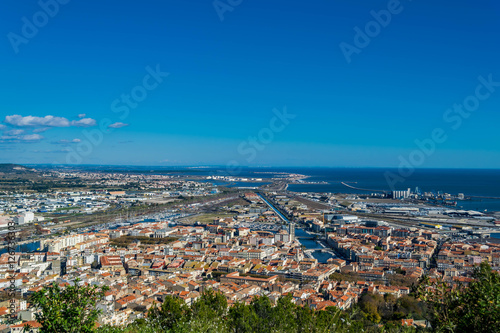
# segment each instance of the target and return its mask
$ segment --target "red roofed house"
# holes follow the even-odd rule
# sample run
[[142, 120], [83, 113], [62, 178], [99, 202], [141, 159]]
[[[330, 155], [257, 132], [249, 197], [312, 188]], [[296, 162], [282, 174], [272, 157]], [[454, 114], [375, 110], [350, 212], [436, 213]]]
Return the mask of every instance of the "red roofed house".
[[24, 330], [25, 326], [29, 325], [31, 329], [30, 328], [30, 332], [37, 333], [38, 333], [42, 325], [36, 321], [29, 321], [19, 324], [10, 326], [10, 332], [13, 333], [20, 333], [24, 332]]

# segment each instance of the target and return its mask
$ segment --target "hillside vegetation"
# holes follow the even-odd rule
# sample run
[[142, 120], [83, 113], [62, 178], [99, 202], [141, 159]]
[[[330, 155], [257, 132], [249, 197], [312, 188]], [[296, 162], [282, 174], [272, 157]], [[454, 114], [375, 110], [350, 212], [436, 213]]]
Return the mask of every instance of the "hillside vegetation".
[[[366, 295], [360, 304], [346, 312], [334, 307], [319, 311], [294, 304], [291, 295], [280, 298], [275, 304], [266, 296], [254, 297], [250, 304], [238, 303], [229, 306], [224, 295], [211, 291], [205, 293], [189, 307], [181, 299], [170, 296], [166, 297], [160, 307], [151, 308], [144, 319], [140, 319], [125, 327], [116, 327], [106, 326], [97, 328], [95, 324], [97, 301], [103, 297], [106, 287], [102, 289], [90, 286], [78, 287], [68, 287], [62, 290], [56, 285], [35, 293], [30, 301], [43, 311], [37, 315], [37, 320], [42, 324], [41, 333], [85, 332], [122, 333], [144, 332], [155, 333], [165, 332], [180, 333], [188, 332], [239, 333], [268, 333], [272, 332], [303, 333], [338, 332], [342, 333], [367, 332], [405, 332], [492, 333], [499, 332], [500, 324], [500, 275], [492, 270], [488, 263], [484, 263], [474, 271], [474, 280], [467, 286], [457, 286], [453, 287], [442, 281], [431, 281], [427, 278], [423, 278], [410, 295], [415, 300], [407, 299], [397, 302], [398, 320], [393, 320], [394, 312], [386, 314], [384, 309], [391, 305], [391, 300], [383, 300], [378, 296]], [[401, 319], [414, 317], [416, 315], [425, 317], [432, 327], [403, 327]]]

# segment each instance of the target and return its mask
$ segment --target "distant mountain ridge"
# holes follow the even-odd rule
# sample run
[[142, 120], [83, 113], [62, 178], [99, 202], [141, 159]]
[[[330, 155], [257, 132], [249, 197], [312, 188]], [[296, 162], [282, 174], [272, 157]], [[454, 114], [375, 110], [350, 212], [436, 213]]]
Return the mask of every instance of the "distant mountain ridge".
[[34, 169], [25, 167], [21, 165], [9, 163], [3, 163], [5, 164], [0, 163], [0, 173], [31, 173], [35, 171]]

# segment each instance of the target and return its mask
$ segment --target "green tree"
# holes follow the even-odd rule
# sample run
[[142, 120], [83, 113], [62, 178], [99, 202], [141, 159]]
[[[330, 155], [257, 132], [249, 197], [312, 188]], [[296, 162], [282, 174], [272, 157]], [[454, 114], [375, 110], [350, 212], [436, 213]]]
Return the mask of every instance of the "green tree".
[[99, 333], [155, 333], [162, 332], [161, 328], [156, 327], [149, 322], [143, 319], [139, 319], [125, 327], [117, 326], [110, 326], [108, 325], [100, 327], [97, 331]]
[[500, 331], [500, 275], [492, 270], [490, 266], [487, 262], [483, 262], [475, 271], [473, 276], [476, 280], [472, 281], [462, 294], [461, 301], [458, 312], [459, 318], [458, 327], [465, 332], [485, 332], [486, 328], [496, 332]]
[[181, 326], [181, 332], [193, 332], [218, 333], [229, 332], [229, 331], [226, 319], [227, 310], [228, 306], [226, 297], [222, 293], [209, 290], [204, 292], [198, 300], [192, 304], [191, 308], [192, 312], [192, 320], [183, 329]]
[[191, 309], [187, 306], [183, 300], [170, 296], [166, 296], [160, 308], [155, 306], [150, 309], [148, 313], [148, 319], [150, 326], [156, 327], [159, 329], [170, 330], [182, 323], [189, 321], [191, 317]]
[[248, 333], [253, 332], [255, 326], [259, 319], [254, 311], [250, 307], [243, 303], [237, 302], [229, 310], [228, 316], [230, 327], [232, 327], [236, 333]]
[[193, 304], [191, 308], [194, 316], [220, 317], [226, 316], [228, 306], [226, 297], [222, 293], [209, 290], [202, 294], [200, 298], [195, 302]]
[[348, 320], [343, 314], [341, 310], [335, 307], [328, 307], [322, 311], [314, 311], [315, 319], [315, 323], [313, 332], [358, 332], [354, 327], [350, 327], [351, 325]]
[[359, 302], [359, 305], [365, 317], [369, 320], [374, 323], [379, 323], [382, 318], [378, 310], [379, 306], [383, 304], [383, 298], [379, 295], [369, 293], [362, 296]]
[[226, 315], [228, 310], [227, 299], [220, 293], [209, 290], [201, 295], [201, 297], [192, 304], [189, 308], [182, 299], [171, 296], [167, 296], [160, 307], [154, 307], [149, 310], [146, 323], [146, 326], [138, 326], [138, 333], [144, 330], [153, 328], [155, 332], [211, 332], [215, 333], [227, 331]]
[[273, 309], [273, 324], [275, 328], [281, 330], [285, 332], [296, 332], [298, 327], [297, 312], [297, 306], [292, 301], [292, 296], [288, 294], [287, 296], [279, 298], [276, 305]]
[[31, 298], [31, 303], [41, 311], [36, 314], [36, 319], [42, 326], [40, 330], [41, 333], [78, 333], [95, 332], [96, 324], [100, 311], [96, 308], [99, 300], [103, 298], [104, 294], [108, 287], [104, 287], [80, 285], [80, 281], [76, 279], [75, 284], [62, 288], [56, 283], [33, 294]]
[[254, 312], [258, 319], [258, 321], [254, 324], [254, 328], [253, 332], [260, 332], [264, 333], [272, 331], [271, 329], [274, 325], [273, 320], [273, 306], [271, 302], [267, 296], [263, 296], [261, 297], [257, 297], [252, 300], [250, 307], [252, 312]]
[[295, 310], [296, 314], [297, 328], [297, 332], [314, 332], [315, 327], [316, 325], [315, 320], [314, 311], [309, 308], [310, 307], [305, 307], [297, 306]]
[[421, 300], [425, 301], [430, 311], [430, 321], [437, 332], [456, 332], [479, 333], [498, 332], [500, 327], [500, 275], [492, 270], [487, 262], [483, 262], [480, 266], [476, 268], [473, 275], [474, 281], [470, 283], [468, 287], [462, 285], [452, 286], [441, 280], [432, 282], [425, 276], [415, 290], [417, 295]]

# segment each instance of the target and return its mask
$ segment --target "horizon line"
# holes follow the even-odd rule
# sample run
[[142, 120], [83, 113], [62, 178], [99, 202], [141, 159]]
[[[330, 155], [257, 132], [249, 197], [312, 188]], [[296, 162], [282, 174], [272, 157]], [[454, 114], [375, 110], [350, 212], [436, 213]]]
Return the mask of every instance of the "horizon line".
[[[220, 165], [216, 164], [212, 165], [160, 165], [134, 164], [59, 164], [37, 163], [0, 163], [0, 164], [15, 164], [23, 166], [43, 166], [66, 167], [82, 167], [89, 166], [112, 167], [146, 167], [179, 168], [227, 168], [227, 165]], [[400, 167], [388, 166], [315, 166], [293, 165], [281, 165], [265, 166], [259, 165], [255, 166], [251, 165], [241, 165], [237, 167], [249, 169], [250, 168], [291, 168], [330, 169], [389, 169], [396, 170]], [[471, 170], [500, 170], [500, 167], [480, 167], [482, 168], [474, 167], [414, 167], [415, 170], [433, 170], [438, 169]]]

